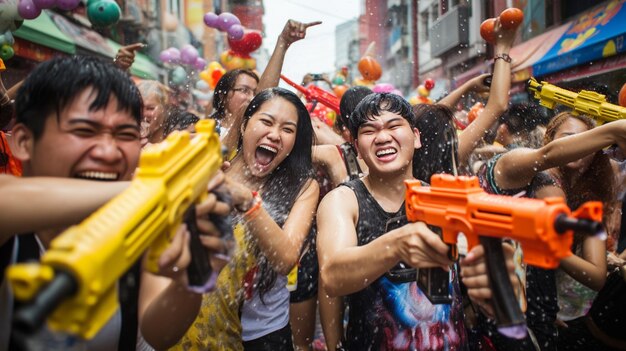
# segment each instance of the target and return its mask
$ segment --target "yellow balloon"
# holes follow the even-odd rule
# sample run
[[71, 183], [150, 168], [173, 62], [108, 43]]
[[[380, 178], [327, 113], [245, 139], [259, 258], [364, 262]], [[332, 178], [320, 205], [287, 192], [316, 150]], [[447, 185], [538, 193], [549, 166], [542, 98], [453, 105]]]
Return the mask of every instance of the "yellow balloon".
[[207, 83], [211, 84], [211, 75], [208, 70], [204, 70], [199, 73], [199, 77]]

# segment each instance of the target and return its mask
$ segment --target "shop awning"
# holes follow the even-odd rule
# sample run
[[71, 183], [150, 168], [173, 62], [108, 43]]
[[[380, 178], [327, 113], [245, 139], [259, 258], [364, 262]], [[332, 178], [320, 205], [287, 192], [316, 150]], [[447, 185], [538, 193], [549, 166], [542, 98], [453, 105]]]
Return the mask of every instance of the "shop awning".
[[583, 13], [570, 22], [566, 31], [551, 49], [539, 60], [533, 64], [532, 68], [534, 76], [541, 76], [618, 54], [626, 51], [624, 43], [626, 36], [626, 11], [625, 0], [612, 0]]
[[50, 17], [59, 30], [72, 39], [76, 45], [78, 54], [83, 54], [94, 55], [112, 59], [116, 52], [108, 44], [106, 39], [98, 33], [90, 29], [72, 22], [62, 15], [51, 12], [49, 12]]
[[[133, 75], [143, 79], [151, 79], [155, 80], [158, 78], [158, 74], [159, 68], [145, 55], [141, 53], [136, 53], [135, 58], [133, 64], [130, 69], [130, 73]], [[110, 39], [107, 39], [108, 45], [112, 47], [116, 53], [122, 45]]]
[[47, 11], [42, 11], [41, 15], [32, 20], [25, 20], [20, 28], [13, 33], [16, 37], [47, 47], [69, 54], [76, 54], [76, 47], [74, 41], [60, 30], [59, 29], [52, 20]]
[[532, 65], [545, 55], [563, 35], [569, 27], [569, 24], [565, 24], [546, 32], [520, 44], [513, 47], [510, 51], [510, 55], [512, 59], [512, 74], [513, 72], [512, 82], [527, 81], [533, 74]]

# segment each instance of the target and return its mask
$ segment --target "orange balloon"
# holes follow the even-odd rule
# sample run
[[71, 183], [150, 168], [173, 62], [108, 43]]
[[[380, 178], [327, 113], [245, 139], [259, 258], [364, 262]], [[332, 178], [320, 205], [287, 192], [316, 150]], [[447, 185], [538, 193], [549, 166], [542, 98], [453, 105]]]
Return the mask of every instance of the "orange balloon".
[[335, 85], [337, 86], [333, 87], [333, 90], [335, 94], [338, 98], [341, 98], [348, 88], [346, 85]]
[[626, 107], [626, 82], [622, 87], [619, 92], [619, 95], [618, 102], [620, 106]]
[[472, 106], [467, 115], [468, 121], [470, 123], [472, 123], [484, 109], [484, 105], [480, 102], [477, 102]]
[[367, 56], [360, 59], [358, 65], [358, 69], [361, 74], [365, 80], [371, 81], [375, 81], [379, 79], [382, 75], [382, 69], [379, 63], [373, 58], [369, 56]]

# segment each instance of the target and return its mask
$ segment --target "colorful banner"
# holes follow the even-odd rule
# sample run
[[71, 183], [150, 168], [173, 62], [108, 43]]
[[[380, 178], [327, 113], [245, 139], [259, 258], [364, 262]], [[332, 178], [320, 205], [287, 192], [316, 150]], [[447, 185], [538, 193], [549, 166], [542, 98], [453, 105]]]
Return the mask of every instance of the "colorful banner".
[[625, 0], [613, 0], [582, 14], [572, 21], [567, 31], [545, 55], [533, 65], [533, 75], [541, 76], [592, 61], [612, 56], [625, 51], [624, 41], [626, 37], [626, 11]]

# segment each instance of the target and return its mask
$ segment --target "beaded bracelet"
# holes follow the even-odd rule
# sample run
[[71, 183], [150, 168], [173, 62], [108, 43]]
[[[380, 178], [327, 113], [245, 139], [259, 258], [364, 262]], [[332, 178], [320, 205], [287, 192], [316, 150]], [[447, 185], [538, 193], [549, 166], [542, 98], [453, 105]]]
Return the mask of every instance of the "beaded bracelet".
[[495, 56], [494, 57], [494, 63], [499, 59], [501, 59], [506, 62], [509, 63], [513, 62], [512, 61], [512, 58], [506, 53], [502, 53]]

